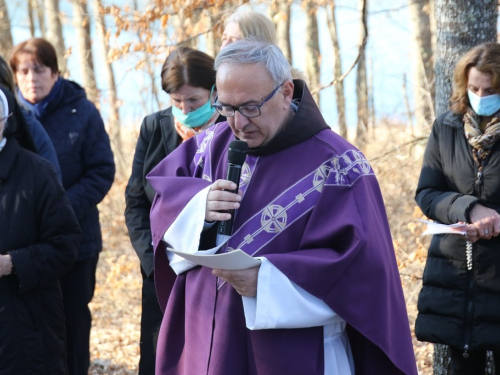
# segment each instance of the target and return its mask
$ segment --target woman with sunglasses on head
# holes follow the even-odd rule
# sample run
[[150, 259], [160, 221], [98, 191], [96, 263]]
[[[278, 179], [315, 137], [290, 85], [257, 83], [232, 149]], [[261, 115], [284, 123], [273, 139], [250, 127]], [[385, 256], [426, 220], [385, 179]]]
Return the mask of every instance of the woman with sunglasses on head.
[[162, 88], [170, 97], [173, 106], [145, 117], [142, 123], [133, 162], [131, 175], [126, 190], [126, 205], [125, 218], [132, 244], [141, 261], [141, 273], [143, 277], [141, 331], [141, 357], [139, 365], [139, 375], [155, 374], [156, 341], [163, 316], [158, 303], [155, 290], [153, 264], [154, 258], [149, 215], [155, 192], [146, 179], [146, 175], [181, 143], [225, 118], [220, 116], [211, 105], [216, 93], [214, 88], [215, 82], [214, 59], [205, 53], [186, 47], [179, 47], [166, 58], [161, 73]]

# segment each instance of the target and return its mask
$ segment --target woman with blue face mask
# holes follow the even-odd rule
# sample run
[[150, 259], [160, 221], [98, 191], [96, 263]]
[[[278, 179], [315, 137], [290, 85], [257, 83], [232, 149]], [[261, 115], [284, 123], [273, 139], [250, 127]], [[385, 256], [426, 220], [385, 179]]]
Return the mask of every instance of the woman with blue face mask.
[[462, 223], [461, 234], [435, 234], [429, 248], [426, 266], [423, 277], [423, 287], [419, 296], [418, 307], [419, 313], [416, 321], [415, 332], [419, 340], [448, 345], [451, 353], [451, 374], [485, 374], [486, 350], [492, 350], [496, 369], [500, 368], [500, 152], [500, 45], [496, 43], [485, 43], [470, 49], [457, 63], [454, 74], [453, 91], [450, 101], [450, 110], [436, 119], [428, 142], [416, 194], [416, 200], [425, 215], [431, 219], [444, 224]]
[[211, 104], [215, 97], [215, 72], [213, 68], [213, 58], [200, 51], [185, 47], [180, 47], [168, 56], [162, 68], [162, 88], [170, 97], [172, 105], [171, 112], [176, 130], [183, 142], [215, 123], [219, 116]]
[[150, 211], [155, 192], [146, 179], [146, 175], [165, 157], [184, 141], [214, 124], [225, 120], [211, 105], [215, 96], [214, 88], [216, 73], [213, 68], [214, 59], [205, 53], [186, 47], [180, 47], [168, 56], [162, 68], [161, 76], [162, 88], [170, 97], [173, 106], [145, 117], [142, 124], [133, 162], [132, 171], [126, 190], [126, 205], [125, 218], [132, 244], [140, 259], [143, 279], [142, 298], [142, 306], [139, 375], [153, 375], [155, 371], [156, 340], [163, 315], [158, 303], [154, 283], [153, 262], [154, 258], [149, 218]]

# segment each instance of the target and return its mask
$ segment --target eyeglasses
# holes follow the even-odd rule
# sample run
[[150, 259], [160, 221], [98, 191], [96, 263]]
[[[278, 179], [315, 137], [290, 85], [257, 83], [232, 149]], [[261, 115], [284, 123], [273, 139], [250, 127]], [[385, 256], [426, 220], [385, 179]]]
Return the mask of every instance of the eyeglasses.
[[279, 85], [258, 105], [245, 105], [236, 107], [234, 106], [225, 105], [217, 104], [218, 95], [217, 95], [212, 105], [217, 111], [220, 115], [227, 117], [233, 117], [237, 110], [242, 115], [248, 118], [253, 118], [257, 117], [261, 115], [261, 107], [268, 101], [273, 97], [278, 90], [285, 82], [285, 81]]
[[6, 121], [13, 113], [11, 112], [10, 114], [4, 117], [1, 117], [0, 119], [0, 123]]

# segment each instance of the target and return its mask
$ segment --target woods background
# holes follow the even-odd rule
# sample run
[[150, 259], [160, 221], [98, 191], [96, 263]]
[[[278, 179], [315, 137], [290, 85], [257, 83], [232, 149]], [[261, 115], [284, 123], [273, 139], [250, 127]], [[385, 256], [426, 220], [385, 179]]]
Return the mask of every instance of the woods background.
[[[497, 40], [498, 4], [496, 0], [301, 0], [236, 1], [212, 0], [22, 0], [0, 0], [0, 54], [8, 59], [14, 45], [32, 36], [48, 38], [56, 47], [61, 73], [85, 87], [88, 97], [100, 108], [111, 138], [118, 172], [112, 190], [100, 205], [105, 249], [100, 257], [96, 293], [93, 301], [92, 360], [91, 373], [96, 374], [135, 374], [138, 362], [141, 279], [138, 260], [130, 244], [124, 222], [124, 190], [129, 174], [140, 122], [144, 116], [171, 104], [160, 88], [159, 69], [169, 51], [182, 44], [197, 48], [213, 56], [219, 51], [225, 19], [242, 6], [266, 13], [276, 24], [280, 46], [293, 66], [303, 71], [314, 96], [331, 127], [364, 151], [376, 171], [384, 195], [406, 299], [412, 332], [416, 313], [416, 305], [426, 254], [427, 238], [421, 237], [423, 229], [416, 219], [423, 217], [414, 201], [414, 193], [427, 137], [434, 118], [447, 109], [454, 65], [463, 52], [480, 42]], [[432, 374], [444, 374], [447, 363], [446, 355], [439, 352], [433, 362], [433, 345], [413, 341], [420, 374]]]

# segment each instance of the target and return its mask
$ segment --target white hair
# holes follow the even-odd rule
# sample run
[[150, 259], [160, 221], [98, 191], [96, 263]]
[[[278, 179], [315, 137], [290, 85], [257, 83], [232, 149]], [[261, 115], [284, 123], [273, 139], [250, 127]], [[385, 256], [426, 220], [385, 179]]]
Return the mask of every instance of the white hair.
[[[8, 102], [4, 92], [0, 89], [0, 117], [4, 117], [8, 115], [9, 111]], [[7, 125], [7, 121], [3, 121], [3, 124], [0, 123], [1, 128], [0, 129], [0, 141], [2, 141], [4, 132]]]
[[0, 110], [2, 110], [4, 112], [0, 114], [0, 117], [4, 117], [8, 115], [9, 111], [8, 103], [7, 98], [2, 90], [0, 90]]
[[275, 85], [279, 85], [288, 80], [292, 81], [292, 77], [289, 63], [279, 48], [274, 44], [259, 40], [249, 38], [237, 41], [227, 46], [221, 50], [215, 60], [214, 68], [217, 70], [224, 64], [235, 65], [241, 65], [254, 64], [264, 66], [273, 80]]
[[238, 26], [240, 31], [244, 38], [252, 38], [266, 41], [277, 45], [278, 40], [275, 26], [272, 20], [263, 14], [252, 10], [248, 10], [246, 11], [239, 11], [232, 14], [226, 21], [226, 25], [232, 22], [236, 23]]

